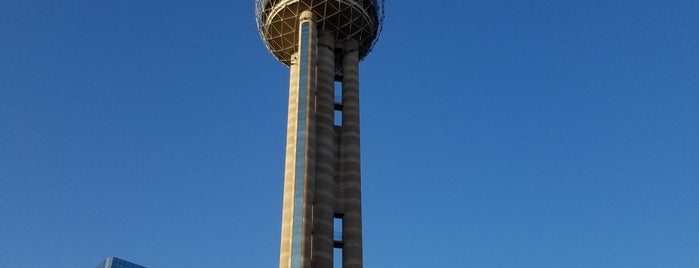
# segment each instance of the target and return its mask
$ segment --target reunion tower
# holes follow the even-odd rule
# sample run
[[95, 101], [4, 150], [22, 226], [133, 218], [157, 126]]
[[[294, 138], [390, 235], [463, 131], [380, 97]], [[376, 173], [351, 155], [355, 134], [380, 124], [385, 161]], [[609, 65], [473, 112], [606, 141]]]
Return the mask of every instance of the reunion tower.
[[290, 67], [290, 78], [280, 259], [280, 268], [332, 268], [341, 254], [342, 268], [363, 268], [362, 240], [359, 109], [359, 82], [358, 69], [359, 63], [371, 50], [381, 29], [383, 18], [383, 0], [256, 0], [256, 16], [259, 32], [270, 52], [281, 62]]

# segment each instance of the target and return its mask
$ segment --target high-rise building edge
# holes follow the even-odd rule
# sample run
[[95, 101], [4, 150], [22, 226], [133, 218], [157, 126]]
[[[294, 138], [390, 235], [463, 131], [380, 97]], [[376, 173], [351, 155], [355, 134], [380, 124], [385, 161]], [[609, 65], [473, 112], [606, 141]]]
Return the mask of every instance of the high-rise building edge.
[[337, 257], [341, 255], [341, 268], [363, 268], [360, 153], [359, 96], [359, 63], [371, 50], [381, 30], [383, 18], [383, 0], [256, 0], [256, 15], [259, 32], [270, 52], [281, 62], [290, 68], [290, 77], [281, 240], [279, 268], [333, 268]]
[[109, 257], [94, 268], [146, 268], [146, 267], [115, 257]]

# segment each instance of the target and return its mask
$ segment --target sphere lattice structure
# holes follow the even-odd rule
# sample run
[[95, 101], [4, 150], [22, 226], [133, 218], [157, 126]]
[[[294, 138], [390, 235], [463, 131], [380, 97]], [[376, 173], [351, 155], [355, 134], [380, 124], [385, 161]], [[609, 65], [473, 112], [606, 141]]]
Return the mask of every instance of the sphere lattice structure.
[[302, 11], [312, 10], [317, 20], [318, 30], [327, 30], [335, 33], [338, 40], [355, 39], [359, 45], [359, 58], [363, 59], [371, 50], [377, 39], [381, 29], [384, 16], [383, 11], [384, 0], [256, 0], [256, 18], [259, 34], [264, 41], [269, 51], [281, 62], [288, 66], [294, 53], [298, 48], [298, 20]]

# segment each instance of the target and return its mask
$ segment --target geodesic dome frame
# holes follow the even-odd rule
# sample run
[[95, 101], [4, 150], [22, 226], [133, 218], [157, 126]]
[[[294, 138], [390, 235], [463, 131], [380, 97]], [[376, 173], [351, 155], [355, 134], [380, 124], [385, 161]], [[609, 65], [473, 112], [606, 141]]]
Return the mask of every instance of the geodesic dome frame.
[[302, 11], [312, 10], [316, 18], [316, 22], [319, 30], [328, 30], [335, 33], [338, 40], [355, 39], [359, 45], [359, 56], [360, 60], [367, 56], [377, 41], [381, 31], [384, 17], [384, 0], [255, 0], [256, 20], [259, 33], [269, 51], [281, 62], [290, 66], [291, 57], [298, 48], [298, 19]]

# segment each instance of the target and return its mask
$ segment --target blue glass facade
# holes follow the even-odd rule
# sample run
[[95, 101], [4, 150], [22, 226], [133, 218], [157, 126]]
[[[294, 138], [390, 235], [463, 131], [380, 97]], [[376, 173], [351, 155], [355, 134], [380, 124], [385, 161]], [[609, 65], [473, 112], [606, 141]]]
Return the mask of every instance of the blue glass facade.
[[143, 266], [126, 261], [115, 257], [109, 257], [104, 261], [94, 268], [145, 268], [147, 267]]
[[303, 23], [301, 26], [301, 32], [299, 66], [299, 85], [298, 102], [296, 155], [294, 195], [293, 223], [292, 232], [291, 265], [292, 268], [301, 268], [303, 241], [303, 213], [305, 186], [306, 147], [307, 107], [309, 64], [309, 31], [310, 23]]

